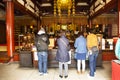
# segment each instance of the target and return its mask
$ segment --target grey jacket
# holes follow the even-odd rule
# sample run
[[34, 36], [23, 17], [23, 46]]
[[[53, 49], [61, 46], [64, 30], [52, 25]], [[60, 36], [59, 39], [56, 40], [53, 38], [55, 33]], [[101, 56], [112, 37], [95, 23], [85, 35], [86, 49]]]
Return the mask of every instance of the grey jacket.
[[[63, 42], [64, 41], [68, 45], [69, 43], [68, 39], [65, 36], [62, 36], [61, 37], [57, 39], [57, 45], [58, 45], [57, 53], [56, 53], [56, 60], [60, 62], [68, 62], [70, 59], [69, 59], [69, 53], [68, 53], [69, 52], [66, 46]], [[61, 39], [63, 39], [61, 40]], [[62, 41], [62, 40], [64, 40]]]

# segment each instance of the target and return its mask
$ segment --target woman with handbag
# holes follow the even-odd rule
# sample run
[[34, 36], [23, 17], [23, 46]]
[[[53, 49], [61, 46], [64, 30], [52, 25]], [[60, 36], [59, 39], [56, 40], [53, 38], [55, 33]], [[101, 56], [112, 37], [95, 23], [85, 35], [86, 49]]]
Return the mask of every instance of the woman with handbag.
[[[85, 65], [87, 65], [85, 64], [85, 60], [86, 60], [86, 54], [87, 54], [87, 46], [86, 46], [86, 39], [84, 38], [84, 36], [83, 36], [83, 32], [79, 32], [79, 37], [78, 38], [77, 37], [74, 44], [74, 46], [76, 49], [75, 50], [76, 59], [77, 59], [77, 72], [78, 74], [81, 72], [81, 70], [80, 70], [81, 68], [82, 67], [82, 73], [84, 73], [85, 72]], [[82, 65], [82, 66], [81, 66]]]
[[[58, 50], [57, 48], [56, 59], [59, 62], [59, 76], [60, 78], [63, 78], [63, 75], [66, 78], [68, 77], [68, 62], [70, 60], [70, 57], [69, 57], [69, 51], [67, 46], [69, 45], [69, 42], [68, 39], [66, 38], [66, 36], [65, 36], [65, 31], [63, 30], [60, 32], [60, 38], [57, 39]], [[64, 65], [64, 68], [63, 68]], [[63, 70], [64, 69], [64, 71]], [[64, 72], [64, 73], [63, 73]]]

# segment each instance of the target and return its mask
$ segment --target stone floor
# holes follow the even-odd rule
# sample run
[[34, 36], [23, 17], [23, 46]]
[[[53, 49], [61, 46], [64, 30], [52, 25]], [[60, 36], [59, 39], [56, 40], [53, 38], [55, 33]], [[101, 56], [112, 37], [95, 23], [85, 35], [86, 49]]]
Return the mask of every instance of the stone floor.
[[[40, 75], [37, 68], [30, 68], [20, 67], [18, 62], [13, 62], [15, 63], [0, 63], [0, 80], [90, 80], [92, 80], [87, 77], [88, 71], [89, 73], [89, 68], [87, 68], [85, 73], [83, 74], [77, 74], [76, 69], [77, 68], [69, 68], [69, 73], [68, 78], [59, 78], [59, 73], [58, 68], [48, 68], [48, 75], [46, 75], [40, 76]], [[104, 61], [103, 63], [103, 67], [97, 67], [97, 69], [96, 74], [94, 79], [91, 79], [93, 80], [111, 80], [111, 61]]]

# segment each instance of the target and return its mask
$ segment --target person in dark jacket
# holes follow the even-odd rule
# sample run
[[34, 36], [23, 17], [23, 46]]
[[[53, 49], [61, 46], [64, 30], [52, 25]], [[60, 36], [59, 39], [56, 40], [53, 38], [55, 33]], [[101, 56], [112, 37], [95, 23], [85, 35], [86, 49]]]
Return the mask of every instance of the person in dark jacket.
[[44, 29], [42, 27], [39, 31], [37, 36], [36, 37], [35, 44], [37, 48], [38, 62], [38, 66], [40, 74], [40, 75], [44, 75], [42, 74], [46, 75], [47, 73], [47, 64], [48, 54], [48, 50], [49, 40], [47, 34], [46, 34]]
[[[67, 47], [69, 44], [69, 42], [65, 35], [65, 31], [63, 29], [60, 33], [60, 38], [57, 39], [58, 50], [57, 51], [56, 55], [56, 59], [59, 63], [59, 77], [62, 78], [63, 78], [63, 74], [65, 77], [66, 79], [68, 76], [68, 63], [66, 63], [70, 60], [69, 56], [69, 52], [67, 48]], [[63, 72], [63, 64], [64, 66], [64, 71], [65, 69], [64, 73], [61, 72]]]

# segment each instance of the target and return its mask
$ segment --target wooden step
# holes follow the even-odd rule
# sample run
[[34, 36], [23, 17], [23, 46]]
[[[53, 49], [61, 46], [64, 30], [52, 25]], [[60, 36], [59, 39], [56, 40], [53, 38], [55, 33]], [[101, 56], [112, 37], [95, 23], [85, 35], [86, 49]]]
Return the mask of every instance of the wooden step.
[[0, 63], [8, 63], [10, 61], [10, 57], [6, 56], [2, 57], [0, 57]]
[[0, 63], [5, 63], [9, 62], [10, 58], [11, 57], [7, 56], [7, 51], [0, 51]]

